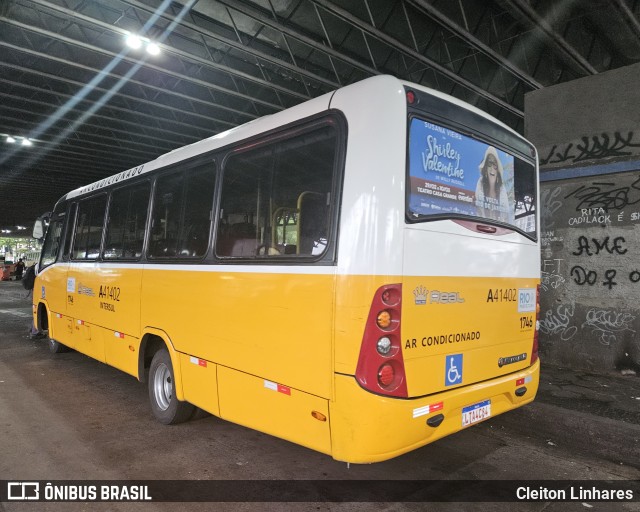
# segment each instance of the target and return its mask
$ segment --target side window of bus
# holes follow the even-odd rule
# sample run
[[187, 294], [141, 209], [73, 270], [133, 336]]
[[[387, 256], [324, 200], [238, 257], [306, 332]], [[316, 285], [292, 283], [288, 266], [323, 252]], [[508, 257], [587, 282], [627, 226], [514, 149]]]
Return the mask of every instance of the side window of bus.
[[216, 250], [218, 256], [256, 259], [309, 257], [322, 255], [327, 247], [330, 222], [329, 214], [337, 147], [337, 136], [335, 126], [328, 124], [304, 133], [250, 150], [233, 154], [228, 158], [224, 172], [221, 203], [221, 211]]
[[55, 262], [59, 251], [64, 220], [64, 218], [54, 218], [49, 224], [41, 253], [41, 269]]
[[112, 192], [108, 212], [103, 258], [108, 259], [137, 259], [141, 257], [144, 238], [150, 192], [150, 185], [148, 181], [131, 187], [123, 187]]
[[180, 171], [158, 178], [154, 192], [152, 222], [149, 250], [149, 257], [154, 258], [201, 258], [206, 254], [209, 242], [210, 222], [215, 182], [215, 169], [211, 164], [186, 171]]
[[104, 194], [81, 201], [78, 206], [75, 234], [72, 249], [72, 259], [77, 260], [90, 260], [99, 258], [101, 241], [104, 226], [104, 222], [106, 203], [106, 195]]
[[68, 219], [66, 225], [64, 237], [64, 246], [62, 255], [62, 259], [67, 262], [70, 256], [71, 244], [76, 215], [77, 207], [77, 203], [72, 203], [68, 211]]

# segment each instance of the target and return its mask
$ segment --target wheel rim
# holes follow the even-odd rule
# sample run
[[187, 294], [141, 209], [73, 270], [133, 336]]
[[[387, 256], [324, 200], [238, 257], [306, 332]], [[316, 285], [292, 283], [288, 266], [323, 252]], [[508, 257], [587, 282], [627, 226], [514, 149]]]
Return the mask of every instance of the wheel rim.
[[154, 395], [159, 408], [164, 411], [164, 410], [168, 409], [172, 396], [173, 386], [172, 384], [171, 373], [167, 365], [162, 362], [157, 368], [154, 377]]

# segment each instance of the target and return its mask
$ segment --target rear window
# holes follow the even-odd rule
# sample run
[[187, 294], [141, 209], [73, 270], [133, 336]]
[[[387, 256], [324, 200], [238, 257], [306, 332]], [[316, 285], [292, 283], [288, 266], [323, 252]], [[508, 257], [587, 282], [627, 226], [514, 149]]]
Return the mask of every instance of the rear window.
[[532, 237], [536, 234], [535, 194], [536, 188], [535, 168], [532, 164], [489, 144], [419, 118], [411, 118], [409, 129], [409, 170], [410, 186], [408, 204], [408, 218], [414, 221], [423, 221], [446, 217], [477, 217], [489, 222], [509, 225]]

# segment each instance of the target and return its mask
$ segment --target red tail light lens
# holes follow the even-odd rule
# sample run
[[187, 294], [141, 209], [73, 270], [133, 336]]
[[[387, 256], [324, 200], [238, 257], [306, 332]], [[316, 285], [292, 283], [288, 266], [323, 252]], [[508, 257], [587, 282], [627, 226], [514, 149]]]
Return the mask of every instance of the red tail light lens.
[[400, 284], [381, 286], [374, 295], [365, 327], [360, 353], [356, 370], [356, 379], [363, 388], [375, 393], [401, 397], [408, 397], [403, 358], [400, 344], [401, 304], [402, 291]]
[[385, 362], [380, 368], [378, 372], [378, 381], [380, 385], [384, 388], [389, 387], [393, 382], [395, 377], [395, 373], [393, 368], [391, 364]]
[[411, 105], [413, 105], [414, 104], [416, 99], [415, 94], [413, 91], [407, 91], [406, 95], [407, 103]]

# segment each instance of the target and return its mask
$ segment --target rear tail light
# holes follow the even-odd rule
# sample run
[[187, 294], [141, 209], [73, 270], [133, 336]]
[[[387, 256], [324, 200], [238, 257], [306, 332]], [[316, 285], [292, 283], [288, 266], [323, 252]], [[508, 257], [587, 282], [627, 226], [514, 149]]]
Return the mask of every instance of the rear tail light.
[[382, 388], [388, 388], [393, 382], [395, 378], [395, 371], [390, 363], [385, 363], [379, 368], [378, 375], [378, 382]]
[[536, 310], [533, 342], [532, 351], [531, 364], [534, 364], [539, 358], [538, 354], [539, 340], [539, 327], [540, 305], [540, 285], [537, 285], [536, 296]]
[[356, 378], [360, 385], [371, 392], [392, 396], [407, 397], [407, 389], [404, 365], [400, 343], [401, 303], [401, 284], [384, 285], [376, 291], [371, 306], [365, 328], [356, 371]]

